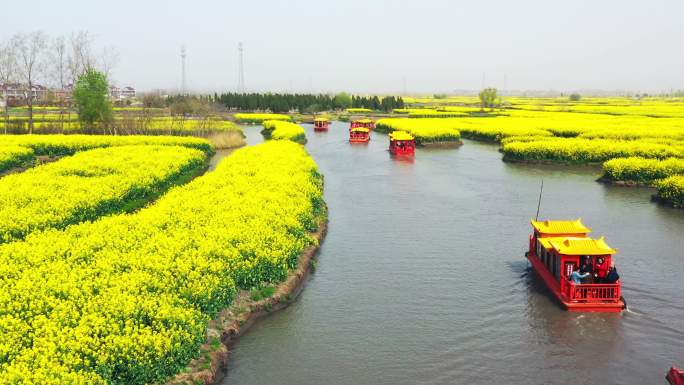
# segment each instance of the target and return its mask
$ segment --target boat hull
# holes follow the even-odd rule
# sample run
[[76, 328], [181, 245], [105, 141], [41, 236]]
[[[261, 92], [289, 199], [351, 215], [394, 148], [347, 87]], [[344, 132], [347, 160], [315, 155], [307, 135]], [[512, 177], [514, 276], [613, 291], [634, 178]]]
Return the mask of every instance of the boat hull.
[[566, 310], [573, 312], [620, 312], [624, 310], [625, 304], [623, 300], [621, 299], [615, 302], [596, 303], [588, 302], [582, 302], [568, 301], [562, 294], [559, 283], [555, 279], [555, 278], [545, 267], [536, 255], [530, 253], [526, 253], [526, 257], [530, 262], [536, 273], [540, 277], [547, 287]]
[[408, 156], [415, 155], [415, 151], [413, 149], [409, 150], [401, 150], [393, 148], [390, 148], [390, 152], [392, 155], [403, 156]]
[[679, 370], [675, 367], [673, 365], [668, 373], [666, 377], [666, 378], [671, 385], [684, 385], [684, 371]]
[[365, 143], [369, 142], [370, 138], [368, 137], [364, 138], [351, 138], [348, 140], [352, 143]]

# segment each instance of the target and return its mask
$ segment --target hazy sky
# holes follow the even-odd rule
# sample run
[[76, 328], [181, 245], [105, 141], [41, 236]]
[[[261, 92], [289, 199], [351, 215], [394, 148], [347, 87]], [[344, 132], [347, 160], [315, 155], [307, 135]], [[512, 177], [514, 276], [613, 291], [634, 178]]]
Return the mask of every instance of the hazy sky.
[[561, 1], [543, 0], [491, 1], [424, 0], [400, 1], [378, 0], [343, 0], [237, 1], [179, 0], [153, 1], [34, 0], [30, 1], [6, 1], [0, 26], [0, 40], [16, 33], [40, 29], [53, 36], [84, 30], [93, 34], [99, 46], [115, 46], [121, 56], [112, 78], [120, 85], [133, 85], [139, 89], [176, 88], [181, 84], [180, 46], [187, 47], [187, 75], [189, 89], [201, 91], [236, 89], [238, 74], [238, 41], [245, 44], [245, 77], [248, 90], [299, 91], [403, 92], [405, 78], [407, 92], [447, 92], [457, 89], [479, 89], [484, 81], [485, 85], [503, 88], [505, 75], [507, 89], [562, 90], [586, 89], [655, 91], [684, 88], [684, 0], [585, 0]]

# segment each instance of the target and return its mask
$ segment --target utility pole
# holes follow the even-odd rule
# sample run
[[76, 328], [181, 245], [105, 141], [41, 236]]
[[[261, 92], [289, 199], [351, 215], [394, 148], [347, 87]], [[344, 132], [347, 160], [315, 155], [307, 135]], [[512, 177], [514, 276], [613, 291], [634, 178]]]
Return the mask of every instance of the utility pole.
[[185, 64], [186, 58], [186, 51], [185, 46], [181, 46], [182, 76], [181, 94], [185, 95], [187, 91], [186, 85], [187, 87], [186, 80], [186, 62]]
[[238, 71], [239, 69], [238, 78], [238, 93], [240, 93], [244, 94], [245, 93], [245, 89], [244, 66], [244, 50], [243, 43], [239, 42], [238, 46], [239, 58], [239, 62]]

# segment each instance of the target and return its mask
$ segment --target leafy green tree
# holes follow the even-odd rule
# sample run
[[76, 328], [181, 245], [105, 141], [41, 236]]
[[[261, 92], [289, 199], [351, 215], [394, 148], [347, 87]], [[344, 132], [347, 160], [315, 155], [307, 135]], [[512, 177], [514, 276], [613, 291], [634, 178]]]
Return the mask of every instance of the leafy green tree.
[[109, 85], [105, 74], [93, 69], [88, 69], [79, 77], [74, 88], [73, 95], [73, 100], [77, 108], [79, 119], [83, 125], [84, 129], [90, 130], [94, 127], [96, 123], [107, 123], [112, 121], [112, 107], [108, 97], [109, 93]]
[[569, 100], [572, 101], [579, 101], [581, 99], [581, 95], [577, 93], [573, 93], [569, 96]]
[[479, 97], [482, 105], [482, 109], [489, 108], [494, 108], [496, 104], [497, 98], [497, 88], [486, 88], [479, 93]]
[[334, 107], [338, 109], [344, 109], [352, 107], [352, 97], [348, 94], [344, 92], [339, 92], [341, 93], [336, 94], [333, 100]]

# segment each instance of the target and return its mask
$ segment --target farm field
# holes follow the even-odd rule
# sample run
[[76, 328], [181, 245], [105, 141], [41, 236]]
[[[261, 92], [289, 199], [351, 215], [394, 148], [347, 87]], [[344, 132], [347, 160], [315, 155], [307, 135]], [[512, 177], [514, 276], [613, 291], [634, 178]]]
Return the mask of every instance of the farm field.
[[417, 1], [180, 2], [109, 2], [6, 2], [0, 37], [0, 385], [440, 385], [543, 384], [684, 385], [684, 98], [683, 1], [515, 2]]
[[[477, 98], [454, 97], [450, 98], [405, 98], [408, 107], [395, 113], [409, 117], [402, 119], [382, 119], [377, 122], [381, 130], [389, 131], [401, 126], [416, 127], [424, 131], [437, 129], [448, 126], [459, 132], [462, 137], [485, 142], [501, 143], [504, 160], [522, 162], [543, 162], [573, 164], [595, 164], [617, 159], [637, 157], [652, 159], [648, 167], [658, 169], [669, 169], [662, 178], [650, 180], [648, 184], [655, 185], [658, 180], [671, 174], [680, 175], [680, 169], [670, 167], [673, 160], [660, 164], [670, 158], [684, 159], [684, 100], [677, 98], [646, 98], [642, 100], [623, 98], [587, 98], [580, 101], [571, 101], [567, 98], [525, 98], [517, 97], [503, 98], [503, 107], [494, 110], [477, 108]], [[679, 191], [676, 184], [671, 184], [666, 198], [662, 198], [660, 190], [655, 193], [664, 201], [674, 204], [684, 196], [684, 191]], [[463, 116], [451, 116], [452, 112]]]
[[60, 228], [121, 211], [132, 211], [165, 192], [170, 187], [191, 178], [201, 172], [206, 161], [206, 154], [199, 150], [177, 146], [120, 146], [84, 151], [58, 161], [33, 168], [24, 172], [0, 178], [0, 244], [22, 239], [30, 233], [51, 228]]
[[[287, 141], [275, 141], [235, 152], [213, 171], [171, 191], [140, 211], [95, 218], [116, 211], [118, 205], [139, 199], [141, 191], [121, 196], [121, 202], [106, 204], [105, 210], [77, 219], [78, 196], [68, 195], [74, 203], [44, 195], [40, 197], [63, 213], [55, 212], [53, 221], [60, 225], [85, 219], [95, 220], [57, 229], [38, 230], [51, 223], [35, 224], [24, 241], [14, 237], [0, 247], [2, 290], [0, 297], [0, 382], [134, 384], [160, 381], [180, 371], [198, 352], [205, 339], [206, 322], [232, 303], [238, 291], [276, 283], [284, 279], [303, 249], [315, 242], [307, 233], [315, 231], [325, 215], [321, 177], [314, 162], [300, 145]], [[137, 178], [133, 168], [141, 168], [139, 181], [154, 186], [155, 172], [167, 179], [204, 163], [204, 153], [191, 148], [143, 145], [113, 147], [83, 151], [54, 163], [1, 179], [0, 182], [36, 181], [41, 174], [54, 174], [52, 188], [61, 183], [66, 189], [89, 186], [82, 178], [93, 178], [90, 185], [103, 191], [88, 190], [104, 201], [108, 184], [114, 189], [135, 191], [130, 183]], [[2, 199], [16, 193], [0, 190]], [[170, 139], [145, 137], [153, 142]], [[76, 173], [75, 180], [64, 174]], [[57, 142], [49, 136], [42, 140]]]
[[460, 133], [458, 129], [459, 122], [447, 119], [406, 119], [384, 118], [376, 121], [376, 129], [380, 132], [405, 131], [414, 136], [417, 144], [422, 145], [446, 143], [460, 143]]
[[[216, 149], [207, 139], [189, 136], [124, 135], [6, 135], [0, 139], [0, 165], [14, 173], [0, 177], [0, 275], [5, 290], [0, 297], [0, 383], [24, 379], [37, 383], [55, 379], [55, 383], [78, 382], [121, 384], [161, 383], [188, 369], [195, 359], [206, 359], [206, 346], [213, 346], [206, 326], [241, 295], [268, 293], [293, 270], [302, 251], [317, 242], [311, 236], [326, 216], [321, 173], [306, 149], [327, 162], [326, 167], [339, 190], [342, 175], [359, 194], [367, 184], [353, 181], [353, 170], [386, 175], [394, 201], [401, 201], [401, 216], [410, 214], [410, 195], [438, 187], [440, 178], [452, 179], [450, 167], [470, 175], [458, 162], [485, 162], [494, 179], [508, 171], [538, 181], [537, 167], [556, 167], [552, 179], [560, 183], [566, 172], [576, 184], [576, 167], [587, 167], [579, 174], [590, 181], [596, 163], [603, 166], [602, 180], [617, 184], [649, 186], [658, 199], [674, 207], [684, 206], [684, 145], [679, 118], [581, 112], [510, 109], [484, 114], [472, 106], [431, 106], [430, 110], [447, 112], [445, 117], [416, 117], [403, 112], [378, 120], [370, 146], [348, 147], [346, 141], [348, 124], [334, 122], [328, 133], [313, 133], [313, 128], [282, 120], [264, 120], [261, 133], [266, 142], [233, 152], [212, 171], [200, 176]], [[417, 151], [415, 163], [404, 164], [385, 157], [387, 132], [408, 131], [425, 147]], [[459, 143], [465, 138], [465, 145], [458, 149], [430, 149], [430, 144]], [[251, 141], [258, 137], [259, 127], [242, 126]], [[390, 207], [380, 190], [372, 204]], [[498, 179], [484, 190], [510, 188]], [[463, 186], [462, 196], [477, 188], [469, 182]], [[429, 179], [420, 176], [443, 162]], [[362, 220], [367, 214], [359, 212], [354, 216]], [[428, 196], [439, 197], [438, 190]]]

